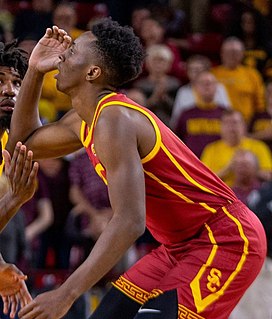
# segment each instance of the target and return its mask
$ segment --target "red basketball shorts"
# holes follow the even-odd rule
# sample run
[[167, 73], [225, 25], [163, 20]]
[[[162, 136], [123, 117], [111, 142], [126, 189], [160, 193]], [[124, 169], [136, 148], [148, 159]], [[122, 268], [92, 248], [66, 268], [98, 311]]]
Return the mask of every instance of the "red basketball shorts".
[[242, 202], [235, 202], [220, 209], [203, 227], [198, 236], [187, 241], [169, 246], [162, 245], [141, 259], [117, 280], [113, 285], [129, 297], [141, 304], [145, 303], [148, 299], [154, 297], [168, 290], [176, 289], [178, 297], [178, 318], [185, 318], [226, 319], [239, 300], [258, 274], [264, 262], [267, 247], [265, 233], [259, 220]]

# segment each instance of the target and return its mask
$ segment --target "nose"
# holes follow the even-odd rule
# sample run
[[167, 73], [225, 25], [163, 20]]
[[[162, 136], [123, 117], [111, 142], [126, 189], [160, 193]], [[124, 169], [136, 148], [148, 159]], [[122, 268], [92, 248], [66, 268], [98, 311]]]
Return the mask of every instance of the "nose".
[[11, 81], [8, 82], [4, 85], [2, 85], [1, 92], [1, 93], [3, 96], [14, 97], [16, 95], [15, 91], [15, 87]]

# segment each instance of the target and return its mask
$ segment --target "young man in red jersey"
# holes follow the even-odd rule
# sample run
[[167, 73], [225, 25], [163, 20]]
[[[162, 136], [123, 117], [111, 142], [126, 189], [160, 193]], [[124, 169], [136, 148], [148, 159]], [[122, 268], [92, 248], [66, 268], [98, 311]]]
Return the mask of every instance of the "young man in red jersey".
[[[89, 256], [75, 272], [58, 288], [38, 296], [19, 312], [20, 319], [57, 319], [63, 317], [76, 299], [92, 286], [112, 268], [144, 230], [146, 225], [154, 237], [161, 245], [141, 259], [118, 279], [92, 315], [90, 319], [149, 318], [169, 319], [184, 318], [226, 319], [241, 297], [260, 271], [266, 254], [266, 239], [262, 225], [253, 213], [235, 197], [234, 193], [214, 174], [200, 162], [188, 148], [150, 111], [117, 92], [118, 87], [138, 76], [144, 59], [144, 53], [139, 41], [130, 28], [121, 26], [109, 18], [95, 24], [91, 31], [86, 32], [73, 42], [66, 32], [55, 26], [48, 29], [33, 51], [26, 76], [23, 82], [12, 119], [8, 148], [11, 152], [19, 136], [33, 152], [35, 158], [56, 157], [70, 153], [84, 146], [97, 172], [107, 185], [113, 213], [113, 217], [97, 241]], [[40, 125], [37, 107], [44, 74], [54, 68], [58, 69], [57, 88], [70, 96], [74, 108], [59, 121], [45, 126]]]

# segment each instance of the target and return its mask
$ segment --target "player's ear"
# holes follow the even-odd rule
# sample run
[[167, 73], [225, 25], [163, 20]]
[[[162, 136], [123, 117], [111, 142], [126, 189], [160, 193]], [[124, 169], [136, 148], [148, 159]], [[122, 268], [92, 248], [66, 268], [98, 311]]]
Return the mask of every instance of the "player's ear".
[[93, 66], [90, 67], [86, 76], [86, 80], [88, 81], [92, 81], [98, 78], [101, 74], [101, 68], [98, 66], [93, 65]]

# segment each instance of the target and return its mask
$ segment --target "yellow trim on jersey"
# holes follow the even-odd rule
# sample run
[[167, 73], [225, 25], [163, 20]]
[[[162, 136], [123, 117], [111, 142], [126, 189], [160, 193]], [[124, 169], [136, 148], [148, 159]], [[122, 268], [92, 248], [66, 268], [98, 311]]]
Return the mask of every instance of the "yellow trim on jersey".
[[[83, 145], [87, 148], [91, 140], [93, 128], [95, 125], [102, 110], [106, 107], [114, 105], [119, 106], [124, 106], [129, 108], [134, 109], [145, 115], [149, 120], [153, 126], [155, 131], [156, 137], [156, 141], [154, 146], [152, 150], [141, 160], [142, 164], [143, 164], [153, 159], [160, 149], [161, 148], [171, 161], [188, 181], [202, 190], [211, 194], [216, 195], [216, 194], [207, 188], [203, 186], [193, 179], [181, 166], [176, 160], [172, 154], [167, 149], [162, 142], [160, 129], [154, 118], [148, 112], [141, 108], [135, 105], [120, 101], [111, 101], [106, 103], [99, 109], [101, 102], [110, 96], [117, 94], [113, 93], [104, 97], [99, 103], [97, 109], [95, 113], [93, 122], [86, 139], [83, 140], [85, 127], [82, 122], [81, 131], [81, 137], [83, 141]], [[161, 181], [154, 175], [144, 170], [146, 174], [161, 184], [170, 191], [189, 203], [195, 203], [187, 197], [181, 193], [175, 190], [167, 184]], [[216, 214], [216, 209], [210, 207], [205, 203], [197, 203], [211, 212]]]
[[156, 140], [155, 144], [153, 148], [141, 161], [143, 164], [148, 161], [152, 159], [158, 152], [160, 148], [161, 142], [161, 134], [158, 126], [155, 120], [154, 119], [148, 112], [141, 108], [136, 106], [136, 105], [131, 104], [120, 101], [110, 101], [112, 102], [105, 103], [101, 108], [99, 112], [101, 112], [105, 107], [114, 105], [119, 106], [124, 106], [129, 108], [134, 109], [145, 115], [150, 121], [154, 128], [156, 136]]
[[[3, 136], [2, 134], [1, 143], [2, 149], [3, 151], [6, 147], [6, 145], [8, 141], [8, 135], [7, 131], [4, 131]], [[2, 158], [2, 163], [0, 165], [0, 175], [2, 175], [4, 166], [4, 158]]]
[[140, 304], [144, 304], [148, 299], [150, 295], [150, 293], [137, 286], [122, 276], [121, 276], [114, 282], [112, 282], [112, 285], [123, 293], [131, 299], [135, 301]]
[[[218, 246], [211, 230], [209, 226], [205, 224], [213, 248], [207, 261], [201, 268], [196, 276], [190, 285], [194, 299], [195, 305], [197, 309], [197, 314], [203, 311], [210, 305], [218, 299], [223, 295], [225, 291], [237, 275], [240, 272], [248, 254], [248, 249], [249, 243], [247, 238], [244, 233], [243, 228], [241, 224], [238, 219], [231, 215], [225, 207], [222, 208], [224, 212], [237, 226], [240, 236], [244, 242], [243, 252], [241, 257], [235, 269], [229, 277], [221, 288], [213, 293], [202, 299], [200, 285], [200, 281], [204, 273], [208, 267], [210, 267], [215, 256]], [[220, 273], [220, 270], [217, 271]]]
[[211, 194], [216, 195], [214, 192], [198, 183], [198, 182], [191, 177], [182, 167], [176, 160], [173, 155], [172, 155], [164, 145], [163, 143], [161, 146], [162, 149], [168, 157], [179, 170], [185, 178], [195, 186], [196, 186], [202, 190], [206, 192]]
[[194, 203], [193, 201], [181, 193], [177, 191], [170, 186], [164, 182], [163, 182], [152, 173], [145, 170], [144, 169], [145, 174], [146, 174], [154, 180], [160, 184], [171, 192], [173, 193], [185, 201], [185, 202], [190, 203]]
[[[185, 201], [185, 202], [193, 204], [194, 203], [196, 203], [181, 193], [177, 191], [169, 185], [167, 183], [163, 182], [152, 173], [145, 170], [144, 171], [146, 175], [147, 175], [154, 180], [160, 184], [171, 192], [179, 197]], [[216, 209], [213, 208], [208, 206], [206, 203], [197, 203], [202, 206], [206, 209], [212, 212], [212, 213], [216, 213]]]
[[178, 304], [178, 319], [205, 319], [205, 318], [197, 314], [183, 305], [182, 304]]
[[96, 123], [97, 114], [99, 107], [104, 100], [111, 97], [115, 95], [117, 95], [118, 94], [114, 92], [105, 96], [98, 102], [93, 119], [91, 126], [89, 129], [89, 131], [87, 136], [84, 140], [85, 130], [85, 128], [87, 124], [86, 122], [82, 120], [80, 131], [80, 135], [82, 143], [85, 146], [83, 147], [88, 147], [91, 140], [92, 135], [91, 133], [93, 129], [94, 125], [95, 121]]

